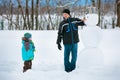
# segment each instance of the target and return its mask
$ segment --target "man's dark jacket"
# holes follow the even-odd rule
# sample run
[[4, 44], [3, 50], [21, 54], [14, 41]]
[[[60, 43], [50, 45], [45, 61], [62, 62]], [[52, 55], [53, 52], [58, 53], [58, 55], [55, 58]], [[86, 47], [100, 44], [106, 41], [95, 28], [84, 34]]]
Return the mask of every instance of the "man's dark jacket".
[[59, 27], [57, 40], [57, 44], [60, 44], [61, 43], [61, 39], [63, 39], [63, 44], [72, 44], [80, 42], [79, 41], [78, 28], [79, 24], [81, 26], [85, 25], [83, 21], [77, 18], [73, 18], [69, 17], [71, 18], [65, 19], [60, 23]]

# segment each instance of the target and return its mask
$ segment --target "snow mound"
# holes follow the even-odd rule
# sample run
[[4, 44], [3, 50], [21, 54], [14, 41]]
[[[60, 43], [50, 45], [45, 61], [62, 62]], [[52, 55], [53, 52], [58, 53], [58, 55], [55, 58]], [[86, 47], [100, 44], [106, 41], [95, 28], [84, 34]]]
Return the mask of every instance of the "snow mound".
[[87, 13], [86, 18], [85, 24], [91, 26], [93, 26], [97, 24], [98, 22], [98, 15], [96, 14], [88, 14]]
[[92, 26], [90, 27], [85, 27], [82, 32], [81, 34], [81, 38], [85, 47], [97, 47], [98, 46], [100, 42], [102, 37], [101, 30], [99, 27], [95, 26], [96, 27]]
[[102, 67], [104, 63], [104, 56], [102, 52], [99, 48], [87, 48], [83, 49], [80, 53], [80, 54], [78, 58], [78, 64], [79, 64], [81, 68], [89, 68], [98, 67]]

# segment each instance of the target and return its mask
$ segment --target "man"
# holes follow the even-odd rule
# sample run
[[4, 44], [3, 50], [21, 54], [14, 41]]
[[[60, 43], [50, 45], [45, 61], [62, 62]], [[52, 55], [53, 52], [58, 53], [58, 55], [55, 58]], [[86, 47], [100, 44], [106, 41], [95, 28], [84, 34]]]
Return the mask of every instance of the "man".
[[[63, 13], [63, 16], [64, 20], [60, 23], [59, 28], [57, 40], [58, 49], [61, 50], [62, 46], [61, 48], [61, 44], [60, 44], [62, 39], [63, 39], [64, 49], [64, 64], [65, 70], [66, 72], [70, 72], [76, 68], [77, 53], [78, 44], [79, 40], [78, 30], [78, 26], [81, 25], [81, 26], [85, 25], [84, 22], [84, 20], [81, 20], [77, 18], [71, 18], [69, 9], [64, 9], [62, 13]], [[69, 60], [70, 58], [70, 53], [71, 55], [71, 60]]]

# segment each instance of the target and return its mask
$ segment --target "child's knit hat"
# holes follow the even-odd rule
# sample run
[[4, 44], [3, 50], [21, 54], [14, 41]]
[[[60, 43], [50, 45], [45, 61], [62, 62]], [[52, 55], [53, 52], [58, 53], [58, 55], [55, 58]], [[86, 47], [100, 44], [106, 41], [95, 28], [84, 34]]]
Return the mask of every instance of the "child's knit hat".
[[29, 33], [26, 33], [25, 32], [24, 37], [29, 39], [30, 38], [33, 36]]

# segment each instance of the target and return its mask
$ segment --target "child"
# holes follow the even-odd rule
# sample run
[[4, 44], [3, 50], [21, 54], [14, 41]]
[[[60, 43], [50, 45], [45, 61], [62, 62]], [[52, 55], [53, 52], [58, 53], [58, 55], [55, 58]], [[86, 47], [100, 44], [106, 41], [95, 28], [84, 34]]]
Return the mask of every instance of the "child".
[[27, 70], [32, 68], [32, 60], [34, 59], [34, 55], [35, 47], [33, 42], [32, 41], [32, 37], [31, 39], [32, 35], [29, 33], [25, 33], [23, 38], [22, 39], [22, 45], [23, 43], [22, 48], [22, 58], [24, 62], [23, 71], [24, 72], [28, 71]]

